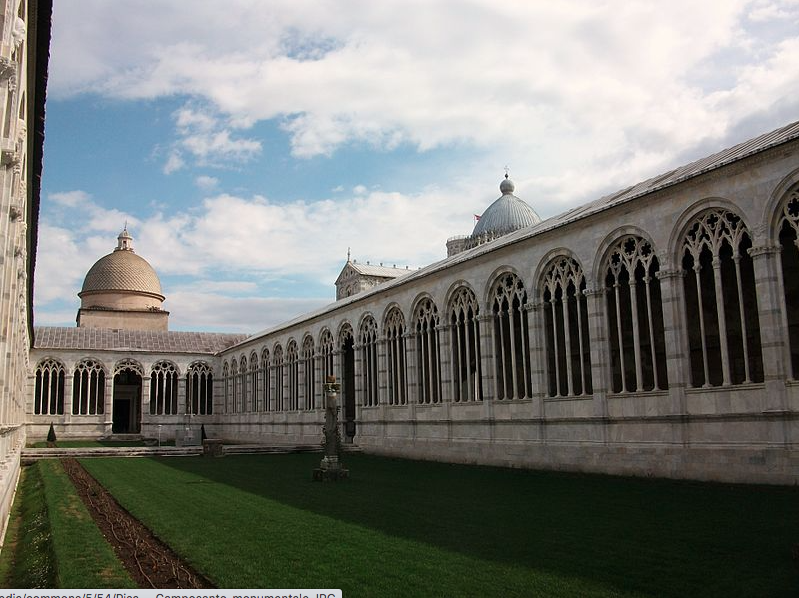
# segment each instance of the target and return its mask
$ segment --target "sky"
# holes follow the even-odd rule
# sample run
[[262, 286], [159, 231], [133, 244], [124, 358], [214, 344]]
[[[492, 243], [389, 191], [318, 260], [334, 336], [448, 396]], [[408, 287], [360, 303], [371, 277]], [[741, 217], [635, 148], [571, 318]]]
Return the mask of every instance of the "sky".
[[498, 186], [507, 168], [520, 196], [545, 218], [799, 119], [799, 0], [635, 1], [443, 0], [261, 1], [73, 0], [55, 3], [46, 109], [44, 160], [33, 317], [37, 326], [74, 326], [83, 278], [93, 263], [116, 247], [116, 237], [126, 223], [137, 251], [159, 274], [172, 329], [253, 333], [334, 301], [334, 282], [350, 249], [354, 260], [415, 268], [446, 258], [446, 238], [471, 232], [475, 217], [500, 195]]

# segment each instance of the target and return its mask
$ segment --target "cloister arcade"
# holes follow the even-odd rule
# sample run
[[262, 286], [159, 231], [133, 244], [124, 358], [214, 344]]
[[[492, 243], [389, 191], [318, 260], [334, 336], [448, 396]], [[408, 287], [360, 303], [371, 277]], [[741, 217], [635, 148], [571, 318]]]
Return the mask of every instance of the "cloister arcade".
[[[548, 259], [536, 281], [511, 267], [499, 270], [485, 285], [460, 279], [440, 299], [423, 292], [404, 307], [386, 296], [384, 312], [366, 311], [359, 320], [355, 337], [350, 320], [336, 323], [334, 311], [315, 339], [310, 330], [299, 331], [249, 354], [250, 369], [245, 372], [249, 348], [239, 356], [224, 354], [222, 368], [227, 412], [290, 411], [322, 409], [323, 378], [349, 367], [355, 371], [354, 391], [358, 407], [425, 405], [447, 402], [503, 401], [592, 395], [597, 384], [595, 362], [606, 368], [607, 394], [663, 393], [672, 385], [694, 389], [763, 383], [764, 365], [756, 279], [768, 280], [769, 256], [779, 256], [780, 279], [769, 288], [783, 296], [784, 344], [791, 354], [786, 378], [793, 379], [799, 365], [799, 187], [793, 187], [779, 207], [773, 246], [752, 248], [751, 228], [728, 201], [710, 205], [688, 218], [675, 246], [659, 249], [646, 231], [621, 232], [604, 243], [606, 248], [597, 260], [601, 268], [586, 276], [584, 262], [566, 248]], [[668, 368], [669, 351], [673, 360], [682, 353], [688, 356], [688, 377], [681, 378], [682, 371]], [[344, 364], [344, 344], [355, 338], [350, 364]], [[680, 265], [677, 269], [661, 270], [660, 260]], [[669, 311], [671, 330], [664, 329], [664, 310]], [[282, 361], [282, 344], [288, 347], [285, 367]], [[669, 286], [665, 302], [662, 286]], [[296, 349], [302, 336], [302, 352]], [[335, 339], [330, 329], [340, 330]]]
[[[323, 381], [334, 375], [341, 383], [342, 437], [370, 452], [452, 461], [706, 479], [792, 483], [799, 472], [799, 138], [773, 147], [762, 141], [734, 148], [554, 217], [455, 253], [443, 260], [338, 301], [321, 310], [254, 336], [234, 339], [212, 354], [174, 361], [169, 354], [151, 355], [145, 367], [98, 353], [68, 360], [42, 348], [34, 351], [32, 416], [37, 423], [53, 417], [67, 424], [113, 419], [114, 426], [152, 434], [154, 426], [177, 424], [189, 416], [203, 422], [209, 433], [235, 442], [317, 443], [324, 417]], [[124, 389], [133, 390], [131, 403], [119, 402]], [[117, 409], [128, 409], [128, 420], [116, 418]]]

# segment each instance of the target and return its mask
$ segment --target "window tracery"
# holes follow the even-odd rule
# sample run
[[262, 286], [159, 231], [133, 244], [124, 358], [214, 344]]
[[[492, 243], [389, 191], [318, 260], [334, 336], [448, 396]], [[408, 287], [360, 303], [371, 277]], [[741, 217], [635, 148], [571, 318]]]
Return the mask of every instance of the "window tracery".
[[567, 256], [562, 256], [555, 259], [544, 275], [543, 284], [543, 312], [546, 347], [548, 382], [548, 393], [550, 397], [569, 396], [588, 394], [592, 392], [590, 369], [590, 342], [588, 328], [587, 303], [584, 294], [586, 286], [585, 278], [581, 267], [577, 261]]
[[742, 219], [736, 214], [722, 208], [712, 208], [698, 215], [689, 226], [682, 243], [685, 295], [692, 380], [694, 387], [736, 384], [763, 381], [762, 360], [752, 260], [747, 251], [751, 246], [750, 235]]
[[494, 346], [497, 377], [497, 399], [518, 399], [532, 397], [532, 382], [530, 362], [528, 315], [527, 308], [527, 293], [523, 282], [515, 273], [505, 273], [497, 280], [492, 291], [494, 324]]
[[35, 376], [34, 409], [34, 415], [64, 415], [65, 381], [65, 366], [56, 360], [48, 358], [39, 363], [36, 369]]
[[152, 366], [150, 379], [150, 415], [173, 415], [177, 414], [178, 393], [178, 375], [176, 366], [172, 363], [168, 361], [159, 361]]
[[376, 406], [378, 403], [378, 348], [377, 344], [378, 334], [377, 326], [376, 322], [372, 316], [367, 316], [361, 324], [359, 334], [360, 355], [361, 363], [361, 375], [363, 399], [361, 403], [365, 406]]
[[611, 386], [613, 393], [667, 389], [665, 346], [660, 283], [656, 275], [659, 270], [659, 262], [649, 242], [639, 236], [627, 235], [613, 245], [606, 260], [605, 271], [605, 289], [611, 361]]
[[72, 415], [92, 415], [104, 413], [106, 373], [101, 363], [93, 359], [84, 359], [76, 365], [73, 376], [73, 386]]
[[480, 335], [478, 318], [479, 308], [475, 293], [468, 287], [462, 286], [454, 294], [450, 303], [450, 309], [451, 361], [453, 365], [453, 398], [455, 402], [477, 401], [482, 400], [480, 350]]
[[303, 407], [307, 410], [314, 410], [316, 407], [316, 399], [315, 395], [316, 391], [315, 377], [314, 348], [313, 338], [310, 336], [306, 336], [303, 342], [302, 351], [303, 367], [304, 373], [303, 378], [305, 406]]
[[[193, 415], [213, 415], [213, 376], [211, 367], [205, 362], [195, 362], [189, 366], [186, 376], [186, 412]], [[223, 377], [225, 377], [226, 370], [223, 370]]]
[[440, 371], [439, 332], [439, 318], [437, 308], [432, 299], [426, 297], [421, 300], [416, 308], [413, 318], [416, 349], [418, 399], [420, 404], [430, 404], [439, 403], [441, 399]]
[[778, 231], [781, 250], [781, 263], [785, 301], [788, 339], [791, 359], [790, 367], [791, 377], [795, 379], [799, 378], [799, 185], [794, 185], [787, 195], [780, 207], [780, 217], [778, 223]]
[[386, 349], [388, 384], [388, 404], [393, 405], [407, 405], [406, 364], [405, 337], [405, 319], [399, 308], [393, 307], [386, 317], [384, 328], [384, 335], [386, 342]]

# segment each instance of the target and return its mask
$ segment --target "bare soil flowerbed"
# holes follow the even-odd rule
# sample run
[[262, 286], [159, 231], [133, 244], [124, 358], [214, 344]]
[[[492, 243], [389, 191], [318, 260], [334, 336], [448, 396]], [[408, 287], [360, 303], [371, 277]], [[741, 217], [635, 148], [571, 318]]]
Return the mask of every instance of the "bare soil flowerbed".
[[88, 510], [105, 537], [113, 547], [120, 560], [138, 585], [143, 588], [214, 588], [213, 584], [184, 561], [166, 545], [155, 537], [149, 529], [119, 505], [115, 499], [73, 458], [61, 459], [63, 466]]

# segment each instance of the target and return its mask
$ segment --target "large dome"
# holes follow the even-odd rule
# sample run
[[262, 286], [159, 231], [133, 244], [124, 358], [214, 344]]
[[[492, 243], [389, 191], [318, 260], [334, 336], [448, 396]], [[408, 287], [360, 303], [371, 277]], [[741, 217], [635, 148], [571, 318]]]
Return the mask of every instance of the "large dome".
[[149, 295], [162, 301], [164, 300], [159, 279], [155, 271], [147, 261], [134, 253], [130, 243], [132, 239], [125, 229], [118, 238], [119, 242], [118, 247], [111, 253], [101, 258], [91, 267], [86, 276], [79, 297], [87, 294], [117, 292]]
[[506, 176], [500, 186], [501, 196], [489, 206], [481, 216], [474, 228], [472, 238], [484, 237], [495, 238], [509, 233], [541, 222], [541, 218], [528, 204], [513, 194], [515, 187], [512, 181]]

